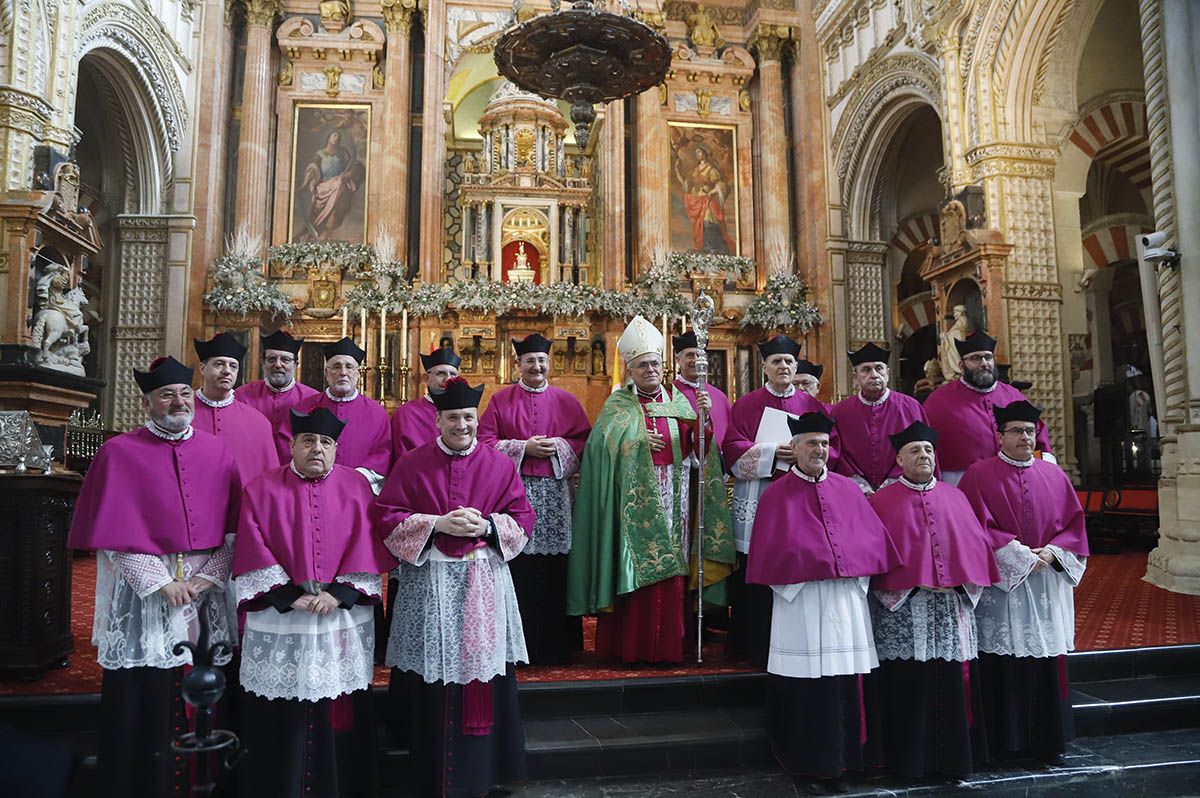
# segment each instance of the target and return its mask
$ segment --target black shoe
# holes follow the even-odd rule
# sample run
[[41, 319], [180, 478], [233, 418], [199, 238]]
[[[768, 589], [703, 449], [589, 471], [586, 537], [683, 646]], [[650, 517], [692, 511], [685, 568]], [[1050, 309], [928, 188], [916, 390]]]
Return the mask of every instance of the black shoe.
[[848, 793], [851, 789], [849, 784], [844, 777], [838, 777], [838, 778], [826, 781], [826, 785], [829, 791], [833, 793]]
[[1044, 765], [1059, 767], [1065, 766], [1066, 762], [1063, 753], [1048, 753], [1040, 755], [1039, 759]]

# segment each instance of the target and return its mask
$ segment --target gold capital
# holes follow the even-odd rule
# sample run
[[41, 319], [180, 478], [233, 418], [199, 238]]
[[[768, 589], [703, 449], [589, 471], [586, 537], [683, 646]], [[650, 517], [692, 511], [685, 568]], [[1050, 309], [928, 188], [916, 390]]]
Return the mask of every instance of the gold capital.
[[411, 31], [413, 16], [417, 9], [417, 0], [382, 0], [381, 7], [387, 31], [401, 33], [407, 36]]
[[244, 0], [247, 26], [272, 27], [275, 19], [282, 13], [282, 5], [281, 0]]
[[762, 23], [756, 30], [749, 44], [750, 48], [755, 51], [760, 66], [766, 63], [780, 61], [784, 45], [791, 39], [791, 31], [788, 26], [768, 23]]

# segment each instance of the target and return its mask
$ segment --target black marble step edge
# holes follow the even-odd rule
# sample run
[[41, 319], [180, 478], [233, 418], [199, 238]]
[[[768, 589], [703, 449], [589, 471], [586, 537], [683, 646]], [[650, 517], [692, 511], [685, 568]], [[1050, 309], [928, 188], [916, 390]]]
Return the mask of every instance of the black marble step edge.
[[[766, 674], [759, 672], [556, 682], [522, 682], [519, 686], [521, 704], [525, 718], [614, 715], [684, 709], [699, 706], [714, 707], [732, 707], [761, 704]], [[1200, 674], [1200, 644], [1073, 653], [1067, 656], [1072, 686], [1101, 681], [1128, 680], [1143, 682], [1153, 698], [1152, 676], [1168, 677]], [[0, 721], [17, 724], [37, 712], [55, 716], [55, 724], [61, 727], [64, 721], [85, 720], [85, 727], [93, 725], [86, 720], [99, 704], [99, 694], [43, 695], [0, 696]], [[387, 689], [374, 688], [378, 708], [383, 709]]]

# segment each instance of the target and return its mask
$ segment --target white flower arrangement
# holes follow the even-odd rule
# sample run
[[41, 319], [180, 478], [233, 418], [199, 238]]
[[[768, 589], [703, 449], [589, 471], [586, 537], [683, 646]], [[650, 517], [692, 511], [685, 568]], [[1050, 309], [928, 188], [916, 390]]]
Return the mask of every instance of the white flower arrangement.
[[244, 317], [257, 313], [270, 313], [272, 318], [290, 319], [293, 308], [288, 295], [263, 275], [263, 260], [256, 253], [261, 251], [261, 240], [257, 237], [250, 237], [244, 225], [226, 243], [226, 252], [211, 265], [209, 272], [211, 287], [202, 297], [202, 302], [214, 312], [234, 314]]
[[796, 329], [806, 333], [823, 321], [816, 306], [807, 301], [807, 287], [798, 275], [789, 271], [776, 271], [768, 279], [762, 293], [756, 295], [749, 304], [740, 322], [740, 328], [755, 327], [765, 331]]
[[703, 274], [709, 276], [723, 276], [727, 280], [743, 280], [753, 273], [754, 263], [749, 257], [690, 251], [672, 251], [668, 257], [668, 265], [679, 274]]

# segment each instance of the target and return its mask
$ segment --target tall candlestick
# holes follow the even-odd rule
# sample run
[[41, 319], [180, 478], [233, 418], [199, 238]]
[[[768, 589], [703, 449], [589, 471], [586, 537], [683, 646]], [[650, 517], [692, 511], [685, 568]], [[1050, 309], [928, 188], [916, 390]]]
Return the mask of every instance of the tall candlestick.
[[408, 341], [409, 335], [409, 319], [407, 306], [402, 309], [402, 327], [401, 350], [400, 356], [403, 362], [407, 364], [409, 357]]
[[348, 304], [343, 306], [341, 335], [342, 339], [348, 337], [349, 315], [349, 307]]
[[379, 352], [378, 353], [379, 358], [386, 359], [386, 338], [387, 316], [386, 306], [382, 306], [380, 310]]

